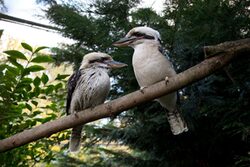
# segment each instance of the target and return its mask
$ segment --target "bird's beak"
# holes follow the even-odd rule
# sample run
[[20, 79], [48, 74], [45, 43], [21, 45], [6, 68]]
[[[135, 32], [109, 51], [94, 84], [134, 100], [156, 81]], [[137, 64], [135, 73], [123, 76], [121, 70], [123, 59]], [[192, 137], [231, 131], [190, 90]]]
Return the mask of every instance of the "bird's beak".
[[108, 67], [113, 69], [120, 68], [127, 66], [129, 66], [127, 64], [112, 60], [107, 60], [103, 62], [108, 66]]
[[113, 43], [113, 45], [118, 47], [127, 46], [139, 38], [135, 37], [131, 36], [133, 37], [126, 37], [122, 38], [119, 40]]

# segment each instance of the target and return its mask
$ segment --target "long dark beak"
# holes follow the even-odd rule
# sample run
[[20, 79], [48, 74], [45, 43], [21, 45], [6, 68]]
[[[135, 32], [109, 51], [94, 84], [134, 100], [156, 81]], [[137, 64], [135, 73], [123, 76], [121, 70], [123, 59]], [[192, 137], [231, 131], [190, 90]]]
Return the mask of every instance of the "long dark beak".
[[127, 46], [136, 40], [137, 40], [137, 37], [132, 37], [134, 36], [130, 37], [126, 37], [122, 38], [119, 40], [113, 43], [114, 46], [118, 46], [119, 47], [123, 46]]
[[106, 64], [107, 64], [107, 66], [113, 69], [120, 68], [127, 66], [129, 66], [127, 64], [112, 60], [107, 60], [103, 62]]

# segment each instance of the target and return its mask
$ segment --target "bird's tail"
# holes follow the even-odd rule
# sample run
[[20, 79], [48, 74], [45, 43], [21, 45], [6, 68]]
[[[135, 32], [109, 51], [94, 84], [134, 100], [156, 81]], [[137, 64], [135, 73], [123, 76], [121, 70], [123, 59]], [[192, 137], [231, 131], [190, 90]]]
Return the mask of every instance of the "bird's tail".
[[79, 126], [77, 126], [72, 129], [70, 140], [69, 147], [70, 152], [78, 152], [80, 148], [81, 140], [81, 133], [83, 126], [81, 125]]
[[167, 118], [171, 128], [172, 133], [175, 135], [181, 134], [182, 133], [188, 131], [188, 129], [187, 125], [185, 121], [181, 115], [177, 108], [175, 110], [171, 111], [172, 112], [167, 111]]

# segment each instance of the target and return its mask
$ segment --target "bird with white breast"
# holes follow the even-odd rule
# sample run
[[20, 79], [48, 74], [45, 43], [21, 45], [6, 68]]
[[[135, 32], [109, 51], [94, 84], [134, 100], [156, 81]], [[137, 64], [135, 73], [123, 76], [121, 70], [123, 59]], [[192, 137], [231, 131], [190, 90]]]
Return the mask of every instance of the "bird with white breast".
[[[111, 69], [120, 68], [128, 65], [120, 62], [114, 61], [110, 55], [104, 53], [98, 52], [93, 52], [84, 56], [80, 68], [72, 74], [68, 81], [68, 91], [66, 109], [66, 114], [73, 114], [87, 108], [94, 107], [98, 105], [103, 103], [107, 97], [110, 90], [110, 79], [108, 73]], [[81, 132], [84, 125], [78, 125], [80, 126], [73, 127], [70, 140], [69, 149], [72, 153], [73, 152], [79, 151], [80, 147], [81, 139]]]
[[[146, 87], [156, 83], [165, 79], [167, 81], [171, 77], [175, 76], [176, 73], [171, 63], [167, 58], [167, 57], [163, 55], [162, 50], [160, 33], [157, 31], [149, 27], [135, 27], [129, 31], [125, 37], [112, 44], [115, 46], [131, 46], [134, 50], [132, 61], [134, 72], [138, 83], [142, 90]], [[178, 110], [176, 105], [177, 97], [177, 93], [175, 92], [156, 99], [161, 105], [168, 110], [167, 113], [168, 122], [169, 122], [172, 133], [175, 135], [188, 131], [187, 125], [181, 114]]]

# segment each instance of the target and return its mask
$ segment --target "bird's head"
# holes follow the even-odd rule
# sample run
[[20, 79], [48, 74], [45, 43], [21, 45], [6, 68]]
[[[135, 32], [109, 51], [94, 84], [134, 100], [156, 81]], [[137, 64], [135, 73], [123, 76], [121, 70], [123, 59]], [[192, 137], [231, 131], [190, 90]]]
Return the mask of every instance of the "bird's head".
[[136, 27], [132, 29], [131, 29], [124, 38], [122, 38], [119, 40], [113, 43], [114, 46], [128, 46], [135, 47], [137, 45], [147, 42], [152, 42], [152, 41], [160, 43], [161, 38], [159, 32], [149, 27]]
[[111, 56], [105, 53], [97, 52], [87, 53], [83, 58], [82, 63], [80, 68], [83, 69], [85, 69], [93, 67], [99, 68], [112, 69], [119, 68], [127, 66], [127, 64], [116, 61], [113, 60]]

